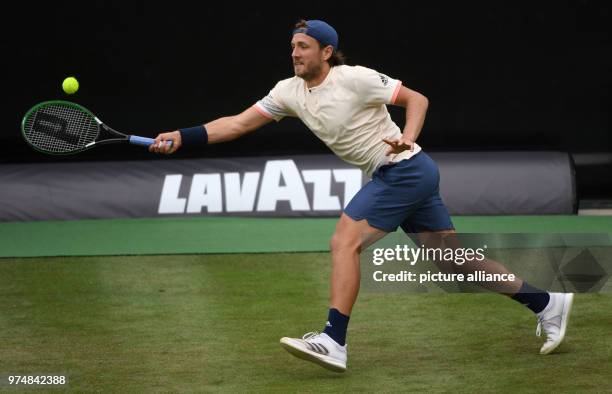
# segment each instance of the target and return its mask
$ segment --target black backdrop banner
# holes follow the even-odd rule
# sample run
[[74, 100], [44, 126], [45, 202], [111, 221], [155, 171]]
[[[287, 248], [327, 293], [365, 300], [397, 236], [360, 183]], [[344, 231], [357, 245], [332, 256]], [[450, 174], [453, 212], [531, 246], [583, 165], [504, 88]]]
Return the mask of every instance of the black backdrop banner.
[[[341, 161], [333, 155], [304, 155], [292, 157], [265, 157], [249, 158], [106, 162], [16, 164], [0, 166], [0, 221], [59, 220], [94, 219], [100, 218], [210, 216], [314, 217], [337, 216], [368, 179], [359, 170]], [[441, 175], [441, 194], [451, 214], [571, 214], [576, 209], [573, 172], [568, 154], [552, 152], [537, 153], [511, 152], [496, 156], [486, 153], [473, 152], [469, 154], [445, 153], [431, 153], [439, 166]]]
[[[231, 2], [134, 2], [111, 1], [12, 3], [2, 23], [3, 87], [4, 97], [0, 112], [0, 141], [5, 148], [0, 155], [0, 163], [150, 159], [149, 153], [128, 148], [96, 149], [74, 158], [49, 158], [31, 151], [19, 137], [19, 123], [26, 110], [39, 101], [67, 98], [86, 106], [112, 127], [130, 133], [147, 136], [239, 113], [265, 95], [280, 80], [292, 76], [289, 36], [296, 19], [325, 19], [339, 31], [340, 49], [347, 55], [349, 64], [366, 66], [402, 80], [405, 85], [428, 96], [430, 104], [425, 126], [417, 142], [428, 151], [517, 150], [549, 150], [583, 154], [612, 152], [610, 127], [612, 75], [611, 4], [603, 1], [473, 2], [432, 1], [410, 2], [309, 1], [302, 4], [246, 3], [239, 6]], [[296, 119], [286, 119], [238, 140], [201, 151], [183, 149], [176, 154], [181, 158], [330, 153], [325, 146]], [[607, 159], [597, 165], [577, 166], [579, 189], [583, 196], [612, 196], [612, 184], [607, 176], [612, 170], [612, 156], [599, 156]], [[67, 75], [75, 75], [82, 84], [78, 92], [70, 97], [61, 91], [61, 82]], [[390, 107], [391, 115], [401, 128], [404, 122], [402, 108]]]

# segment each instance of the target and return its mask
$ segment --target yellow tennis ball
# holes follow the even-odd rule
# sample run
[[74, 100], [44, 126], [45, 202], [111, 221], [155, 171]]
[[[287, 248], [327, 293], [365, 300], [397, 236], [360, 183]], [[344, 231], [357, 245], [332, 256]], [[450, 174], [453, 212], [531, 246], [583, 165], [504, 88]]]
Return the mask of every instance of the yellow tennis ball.
[[62, 82], [62, 87], [65, 93], [69, 94], [73, 94], [78, 90], [79, 86], [79, 84], [76, 78], [72, 77], [68, 77]]

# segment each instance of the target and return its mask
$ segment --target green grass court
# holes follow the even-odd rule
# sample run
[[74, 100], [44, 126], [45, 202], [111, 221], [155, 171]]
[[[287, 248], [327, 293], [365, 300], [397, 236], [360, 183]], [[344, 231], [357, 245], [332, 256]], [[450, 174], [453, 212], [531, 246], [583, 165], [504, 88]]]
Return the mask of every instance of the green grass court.
[[[542, 357], [537, 353], [543, 340], [535, 336], [536, 319], [527, 309], [501, 296], [488, 294], [381, 294], [362, 292], [352, 316], [349, 331], [349, 371], [345, 374], [334, 374], [289, 356], [278, 344], [280, 336], [297, 336], [311, 330], [320, 330], [327, 311], [330, 256], [325, 250], [336, 220], [318, 219], [183, 219], [18, 223], [0, 223], [0, 344], [0, 374], [68, 374], [70, 392], [438, 392], [492, 393], [523, 392], [612, 392], [612, 296], [608, 294], [577, 294], [567, 337], [557, 354]], [[612, 232], [612, 217], [454, 217], [459, 232]]]

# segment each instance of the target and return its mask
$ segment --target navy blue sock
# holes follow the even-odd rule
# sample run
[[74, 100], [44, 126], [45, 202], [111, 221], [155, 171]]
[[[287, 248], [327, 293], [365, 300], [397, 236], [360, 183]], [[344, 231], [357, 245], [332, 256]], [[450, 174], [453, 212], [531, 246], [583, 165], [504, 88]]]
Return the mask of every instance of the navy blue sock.
[[530, 309], [535, 313], [541, 312], [547, 305], [550, 299], [549, 293], [540, 289], [533, 287], [524, 281], [518, 293], [514, 294], [511, 298], [523, 304]]
[[323, 331], [325, 333], [333, 339], [342, 346], [344, 346], [346, 342], [346, 335], [348, 323], [350, 317], [342, 314], [336, 308], [330, 308], [328, 315], [328, 320], [325, 327]]

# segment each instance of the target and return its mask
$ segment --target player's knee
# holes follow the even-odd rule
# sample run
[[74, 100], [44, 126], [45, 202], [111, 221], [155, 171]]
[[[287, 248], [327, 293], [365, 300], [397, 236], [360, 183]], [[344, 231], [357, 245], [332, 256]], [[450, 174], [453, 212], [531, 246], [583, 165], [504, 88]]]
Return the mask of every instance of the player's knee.
[[344, 251], [356, 252], [360, 252], [360, 239], [355, 239], [347, 234], [346, 233], [336, 232], [332, 237], [330, 241], [330, 249], [332, 253], [336, 253]]

